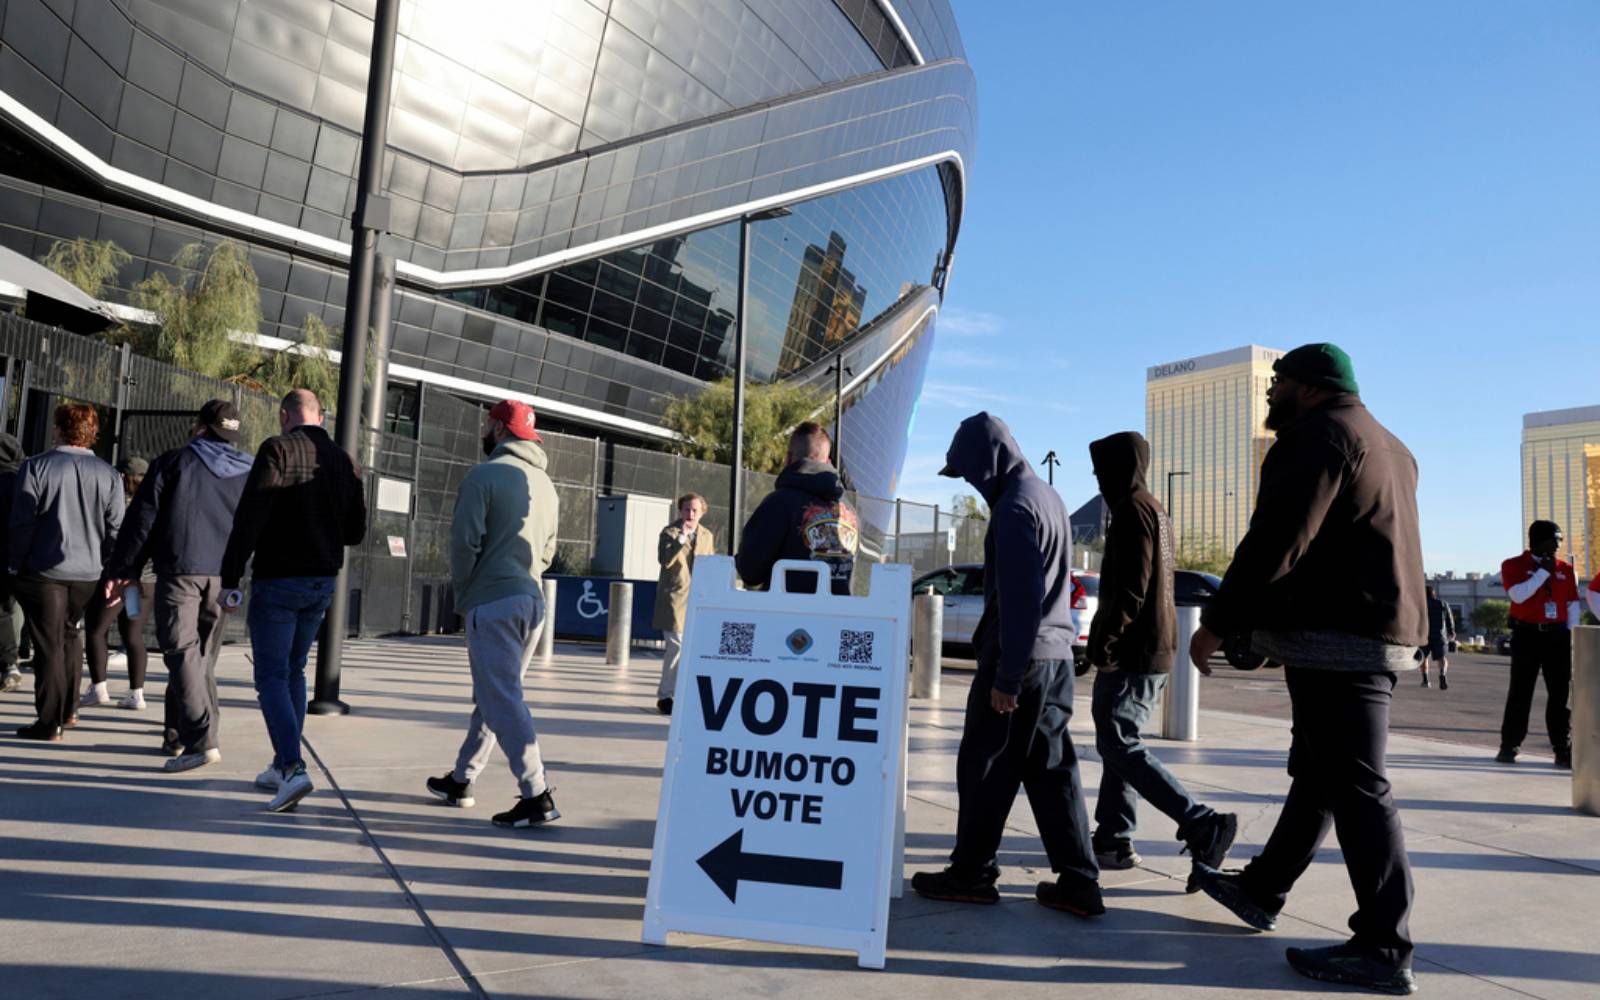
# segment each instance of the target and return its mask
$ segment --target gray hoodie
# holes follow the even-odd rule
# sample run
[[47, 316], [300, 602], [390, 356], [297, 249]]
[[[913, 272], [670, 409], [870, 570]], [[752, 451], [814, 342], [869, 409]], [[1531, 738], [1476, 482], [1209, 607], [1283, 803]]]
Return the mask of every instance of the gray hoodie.
[[1003, 422], [983, 411], [962, 421], [947, 452], [944, 475], [966, 479], [990, 505], [990, 523], [985, 538], [984, 609], [973, 634], [980, 664], [996, 668], [994, 690], [1017, 695], [1032, 660], [1070, 660], [1076, 632], [1071, 617], [1071, 533], [1068, 513], [1058, 493], [1036, 476]]
[[475, 607], [508, 597], [539, 594], [540, 577], [556, 554], [558, 499], [546, 469], [549, 463], [543, 449], [531, 441], [509, 439], [498, 446], [488, 460], [471, 469], [459, 486], [452, 524], [450, 558], [456, 610], [462, 614]]
[[100, 580], [123, 518], [126, 501], [122, 477], [113, 467], [84, 448], [62, 445], [27, 460], [20, 468], [9, 523], [8, 555], [11, 572], [65, 581]]

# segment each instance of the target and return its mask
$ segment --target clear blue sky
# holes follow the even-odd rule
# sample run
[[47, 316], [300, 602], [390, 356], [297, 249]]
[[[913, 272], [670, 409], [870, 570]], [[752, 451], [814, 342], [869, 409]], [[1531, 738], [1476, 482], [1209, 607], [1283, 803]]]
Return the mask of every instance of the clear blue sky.
[[1280, 348], [1329, 339], [1351, 352], [1368, 407], [1409, 445], [1419, 460], [1423, 540], [1428, 570], [1489, 570], [1520, 549], [1520, 426], [1525, 411], [1600, 404], [1600, 2], [1484, 0], [1028, 3], [953, 0], [979, 88], [979, 140], [956, 264], [902, 483], [902, 497], [947, 502], [962, 484], [935, 477], [954, 425], [982, 407], [1005, 418], [1033, 462], [1054, 447], [1064, 460], [1055, 482], [1071, 508], [1095, 494], [1086, 442], [1115, 430], [1142, 429], [1145, 366], [1254, 342]]

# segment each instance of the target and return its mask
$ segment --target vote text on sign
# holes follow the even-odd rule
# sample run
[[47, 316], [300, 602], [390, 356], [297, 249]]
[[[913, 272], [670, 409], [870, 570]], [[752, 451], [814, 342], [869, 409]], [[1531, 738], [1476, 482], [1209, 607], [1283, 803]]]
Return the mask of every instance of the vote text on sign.
[[[863, 967], [884, 966], [890, 882], [903, 875], [894, 862], [896, 821], [904, 765], [903, 726], [909, 640], [910, 567], [873, 564], [868, 597], [831, 595], [827, 566], [813, 562], [780, 562], [773, 572], [774, 592], [735, 590], [732, 559], [702, 556], [694, 568], [657, 821], [643, 936], [648, 943], [664, 943], [668, 931], [685, 931], [844, 949], [856, 952]], [[817, 574], [819, 593], [794, 595], [783, 590], [788, 570]]]

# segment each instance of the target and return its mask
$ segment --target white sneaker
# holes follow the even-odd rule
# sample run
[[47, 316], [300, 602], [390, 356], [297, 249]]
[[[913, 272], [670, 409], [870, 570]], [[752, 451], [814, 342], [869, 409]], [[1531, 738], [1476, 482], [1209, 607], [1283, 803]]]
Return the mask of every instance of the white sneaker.
[[90, 686], [80, 698], [80, 706], [97, 706], [110, 704], [112, 700], [105, 682], [100, 682]]
[[274, 766], [270, 765], [255, 778], [255, 785], [260, 788], [276, 792], [280, 786], [282, 779], [281, 773]]
[[182, 772], [219, 762], [221, 758], [220, 750], [216, 748], [211, 748], [200, 752], [182, 754], [169, 760], [163, 765], [166, 772]]
[[142, 711], [147, 707], [142, 688], [132, 689], [118, 702], [118, 706], [123, 709]]
[[294, 809], [301, 800], [313, 790], [313, 785], [303, 766], [296, 766], [293, 771], [284, 774], [275, 796], [269, 803], [267, 809], [272, 812], [284, 812]]
[[108, 670], [115, 669], [125, 669], [128, 663], [126, 652], [117, 652], [108, 654], [107, 662]]

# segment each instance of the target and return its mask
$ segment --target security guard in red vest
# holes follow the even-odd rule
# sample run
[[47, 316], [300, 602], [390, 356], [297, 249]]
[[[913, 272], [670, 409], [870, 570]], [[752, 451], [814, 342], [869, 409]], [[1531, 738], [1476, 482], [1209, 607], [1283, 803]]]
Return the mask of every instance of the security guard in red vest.
[[1501, 733], [1501, 745], [1496, 761], [1514, 764], [1527, 731], [1532, 698], [1539, 674], [1543, 672], [1547, 697], [1546, 724], [1557, 767], [1571, 769], [1569, 694], [1571, 678], [1572, 631], [1580, 622], [1581, 606], [1574, 567], [1557, 557], [1564, 539], [1560, 527], [1552, 521], [1538, 520], [1529, 525], [1529, 550], [1502, 563], [1502, 582], [1512, 604], [1509, 617], [1512, 636], [1510, 680]]

